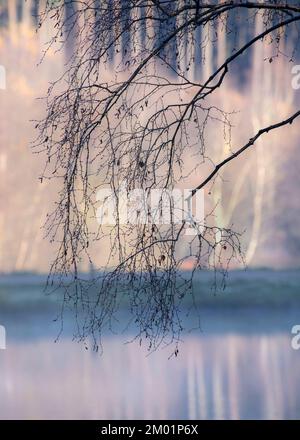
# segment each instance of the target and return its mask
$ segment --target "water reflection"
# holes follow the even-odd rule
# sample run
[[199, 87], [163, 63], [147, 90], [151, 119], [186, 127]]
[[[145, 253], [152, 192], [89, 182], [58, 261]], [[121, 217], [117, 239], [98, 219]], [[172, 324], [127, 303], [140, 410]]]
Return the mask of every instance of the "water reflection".
[[298, 373], [300, 365], [300, 354], [290, 348], [290, 339], [288, 334], [241, 335], [228, 333], [186, 338], [182, 345], [179, 357], [170, 359], [166, 350], [162, 350], [147, 357], [145, 351], [136, 344], [122, 344], [119, 337], [106, 337], [104, 356], [99, 356], [66, 338], [55, 344], [51, 338], [43, 338], [37, 341], [29, 340], [13, 341], [5, 352], [0, 352], [0, 418], [7, 418], [127, 419], [136, 418], [152, 419], [185, 418], [197, 419], [284, 418], [300, 418], [300, 379]]

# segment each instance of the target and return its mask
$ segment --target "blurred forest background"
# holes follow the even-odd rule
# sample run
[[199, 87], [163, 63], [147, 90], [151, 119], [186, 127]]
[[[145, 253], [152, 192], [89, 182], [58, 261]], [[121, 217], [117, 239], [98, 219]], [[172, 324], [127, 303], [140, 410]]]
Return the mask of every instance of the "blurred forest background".
[[[52, 32], [51, 24], [47, 23], [37, 32], [37, 16], [43, 5], [43, 0], [0, 0], [0, 63], [6, 68], [6, 90], [1, 90], [0, 125], [0, 272], [23, 271], [47, 272], [54, 250], [45, 236], [42, 228], [47, 213], [52, 209], [59, 183], [39, 182], [39, 176], [43, 170], [45, 157], [33, 153], [30, 144], [36, 136], [33, 119], [40, 118], [44, 111], [43, 102], [37, 98], [45, 96], [49, 82], [59, 76], [69, 55], [72, 43], [71, 39], [63, 50], [55, 53], [55, 47], [49, 50], [41, 63], [43, 52]], [[254, 267], [270, 267], [275, 268], [300, 267], [300, 233], [297, 222], [300, 212], [300, 197], [299, 193], [300, 173], [299, 139], [296, 123], [269, 135], [257, 144], [254, 149], [230, 165], [216, 182], [206, 204], [216, 205], [216, 218], [219, 226], [233, 225], [234, 229], [244, 233], [242, 238], [247, 264]], [[239, 146], [259, 128], [292, 113], [299, 103], [300, 91], [292, 89], [292, 67], [297, 59], [297, 47], [293, 45], [297, 39], [296, 35], [288, 39], [282, 39], [280, 50], [282, 55], [269, 64], [270, 48], [267, 44], [256, 44], [250, 56], [242, 57], [235, 69], [234, 80], [227, 81], [219, 95], [219, 105], [229, 111], [236, 111], [232, 136], [232, 145]], [[196, 61], [192, 74], [199, 78], [208, 73], [218, 62], [218, 53], [230, 52], [244, 40], [249, 29], [235, 29], [232, 22], [233, 31], [229, 36], [219, 39], [216, 45], [208, 42], [205, 48], [205, 64]], [[222, 137], [222, 133], [217, 130], [209, 134], [210, 155], [216, 160], [225, 158], [229, 148]], [[100, 264], [106, 247], [102, 244], [99, 250], [95, 249], [94, 260]], [[293, 52], [293, 64], [288, 58]], [[195, 182], [202, 180], [198, 176]]]

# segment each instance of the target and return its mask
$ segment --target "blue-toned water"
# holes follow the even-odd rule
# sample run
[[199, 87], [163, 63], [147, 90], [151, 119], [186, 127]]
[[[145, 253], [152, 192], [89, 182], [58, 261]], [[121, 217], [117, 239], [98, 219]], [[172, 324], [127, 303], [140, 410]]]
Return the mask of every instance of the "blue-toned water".
[[0, 350], [0, 418], [93, 419], [129, 419], [133, 418], [152, 419], [171, 419], [182, 418], [191, 419], [300, 418], [300, 350], [293, 350], [291, 346], [291, 327], [300, 323], [299, 288], [300, 274], [296, 271], [283, 272], [261, 271], [247, 273], [238, 272], [229, 277], [228, 291], [215, 297], [205, 282], [201, 283], [211, 301], [205, 300], [200, 312], [202, 331], [184, 335], [178, 357], [169, 358], [170, 348], [159, 350], [148, 356], [146, 349], [135, 343], [125, 344], [131, 337], [127, 334], [116, 335], [108, 334], [103, 339], [103, 355], [99, 355], [72, 340], [72, 319], [66, 318], [64, 331], [58, 343], [53, 343], [59, 327], [52, 320], [56, 311], [56, 302], [43, 296], [40, 280], [34, 278], [2, 277], [0, 281], [0, 324], [5, 325], [7, 333], [7, 350]]

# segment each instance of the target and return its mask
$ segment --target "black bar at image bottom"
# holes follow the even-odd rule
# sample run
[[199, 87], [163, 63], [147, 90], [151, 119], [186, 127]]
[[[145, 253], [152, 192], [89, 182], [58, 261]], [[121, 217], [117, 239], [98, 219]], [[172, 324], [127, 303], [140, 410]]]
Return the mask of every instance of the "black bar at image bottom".
[[73, 421], [51, 420], [45, 421], [39, 420], [21, 421], [0, 421], [0, 428], [2, 434], [29, 436], [33, 439], [36, 438], [43, 438], [43, 436], [58, 438], [62, 435], [66, 435], [70, 438], [74, 437], [94, 440], [95, 439], [104, 440], [108, 438], [123, 439], [133, 439], [157, 437], [176, 438], [205, 438], [209, 435], [235, 435], [240, 436], [246, 433], [250, 436], [266, 434], [286, 435], [290, 429], [291, 434], [295, 429], [300, 429], [300, 421], [259, 421], [255, 420], [233, 421], [193, 421], [179, 420], [173, 421], [169, 420], [131, 421], [116, 420], [112, 421], [106, 421], [102, 420], [98, 421]]

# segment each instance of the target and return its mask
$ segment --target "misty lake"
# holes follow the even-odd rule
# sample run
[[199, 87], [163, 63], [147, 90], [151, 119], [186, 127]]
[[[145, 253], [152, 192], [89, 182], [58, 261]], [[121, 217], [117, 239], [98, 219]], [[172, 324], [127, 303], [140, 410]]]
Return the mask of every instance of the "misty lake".
[[[59, 341], [54, 343], [58, 329], [53, 320], [55, 313], [55, 304], [43, 300], [42, 287], [38, 284], [24, 287], [24, 280], [0, 279], [0, 324], [5, 326], [7, 334], [7, 349], [0, 351], [0, 419], [210, 419], [257, 419], [300, 418], [300, 350], [293, 350], [291, 346], [291, 327], [300, 323], [299, 302], [291, 300], [292, 296], [298, 297], [299, 276], [297, 272], [276, 276], [262, 272], [255, 275], [255, 283], [261, 284], [261, 292], [284, 290], [289, 301], [278, 305], [278, 299], [268, 305], [249, 300], [248, 305], [218, 305], [218, 298], [212, 299], [212, 303], [204, 305], [201, 311], [201, 330], [184, 335], [178, 357], [169, 358], [170, 348], [161, 349], [149, 355], [146, 349], [134, 342], [127, 344], [131, 336], [127, 334], [116, 335], [108, 334], [103, 337], [103, 355], [85, 349], [83, 345], [72, 341], [72, 318], [66, 320], [65, 329]], [[248, 298], [257, 296], [252, 275], [244, 280], [236, 279], [236, 284], [240, 286], [240, 295], [246, 292]], [[234, 276], [228, 291], [234, 296]]]

